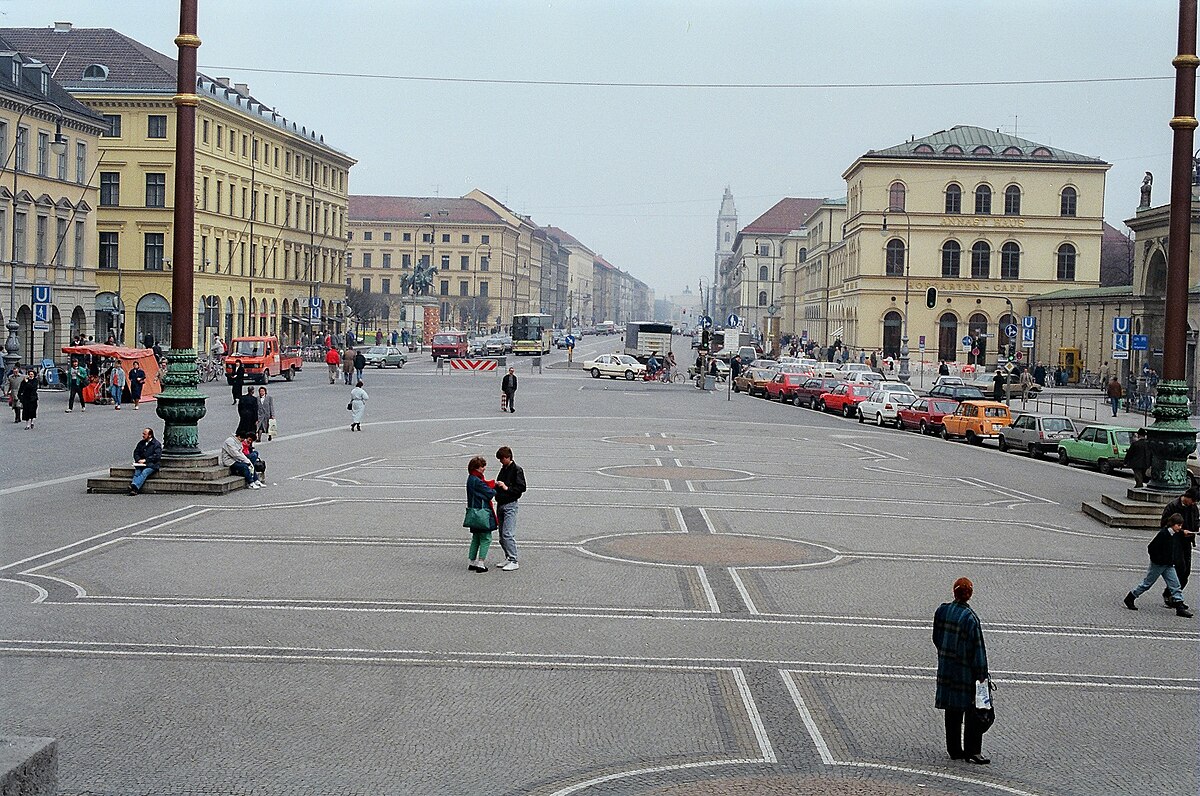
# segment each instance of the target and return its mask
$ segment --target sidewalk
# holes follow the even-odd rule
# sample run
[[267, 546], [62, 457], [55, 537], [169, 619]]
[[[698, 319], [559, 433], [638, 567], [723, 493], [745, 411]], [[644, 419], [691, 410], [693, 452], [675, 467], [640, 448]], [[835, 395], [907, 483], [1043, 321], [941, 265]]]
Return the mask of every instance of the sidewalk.
[[[1151, 411], [1125, 411], [1123, 405], [1114, 418], [1106, 398], [1095, 389], [1066, 387], [1044, 388], [1037, 396], [1024, 401], [1017, 396], [1008, 401], [1013, 412], [1026, 411], [1042, 414], [1064, 415], [1086, 423], [1100, 423], [1137, 428], [1150, 425], [1155, 421]], [[1200, 417], [1192, 417], [1193, 426], [1200, 422]]]

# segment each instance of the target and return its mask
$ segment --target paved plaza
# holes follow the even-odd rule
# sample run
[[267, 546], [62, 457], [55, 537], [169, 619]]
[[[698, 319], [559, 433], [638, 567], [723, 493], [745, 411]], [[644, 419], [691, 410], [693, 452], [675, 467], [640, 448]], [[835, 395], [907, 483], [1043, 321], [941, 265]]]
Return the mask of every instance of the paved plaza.
[[[1163, 608], [1152, 590], [1131, 613], [1119, 601], [1145, 572], [1147, 532], [1105, 529], [1079, 513], [1079, 501], [1125, 487], [1121, 478], [855, 423], [786, 405], [680, 386], [591, 380], [555, 356], [540, 375], [519, 359], [518, 414], [499, 414], [498, 375], [444, 374], [417, 358], [403, 370], [365, 374], [370, 400], [363, 433], [349, 434], [345, 393], [312, 364], [293, 384], [271, 384], [284, 436], [260, 447], [269, 462], [270, 488], [221, 498], [86, 495], [80, 475], [125, 461], [151, 411], [64, 413], [52, 395], [35, 431], [4, 426], [4, 528], [0, 562], [1, 734], [59, 738], [61, 794], [503, 794], [636, 796], [743, 794], [1092, 796], [1196, 792], [1200, 687], [1195, 676], [1200, 626]], [[932, 614], [960, 575], [972, 578], [997, 692], [997, 723], [983, 740], [990, 767], [948, 760], [935, 695]], [[510, 445], [530, 484], [519, 511], [520, 571], [467, 572], [467, 533], [461, 526], [467, 459], [493, 453]], [[204, 447], [214, 450], [236, 421], [227, 391], [215, 386], [202, 429]], [[614, 337], [587, 340], [575, 361], [618, 344]]]

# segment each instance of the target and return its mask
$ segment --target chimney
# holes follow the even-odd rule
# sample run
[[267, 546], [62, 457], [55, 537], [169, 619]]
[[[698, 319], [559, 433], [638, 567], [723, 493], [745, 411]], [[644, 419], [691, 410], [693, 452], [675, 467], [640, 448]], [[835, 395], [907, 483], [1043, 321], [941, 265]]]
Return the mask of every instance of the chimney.
[[68, 21], [55, 21], [53, 29], [56, 32], [70, 32], [74, 25]]
[[249, 96], [250, 92], [249, 89], [248, 84], [244, 83], [238, 83], [233, 86], [237, 92], [245, 96]]
[[226, 88], [230, 88], [230, 77], [217, 77], [216, 82]]

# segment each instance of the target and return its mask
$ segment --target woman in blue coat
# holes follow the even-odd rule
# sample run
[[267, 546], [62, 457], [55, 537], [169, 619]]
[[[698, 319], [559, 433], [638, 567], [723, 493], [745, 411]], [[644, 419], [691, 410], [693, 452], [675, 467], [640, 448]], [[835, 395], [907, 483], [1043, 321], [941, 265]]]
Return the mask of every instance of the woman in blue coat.
[[491, 544], [492, 533], [498, 526], [492, 501], [496, 493], [495, 480], [485, 480], [484, 476], [487, 460], [481, 456], [475, 456], [468, 463], [469, 474], [466, 485], [468, 508], [486, 508], [490, 517], [489, 528], [485, 530], [471, 529], [472, 538], [469, 550], [469, 570], [480, 573], [487, 572], [486, 558]]
[[968, 604], [973, 592], [973, 583], [963, 576], [953, 583], [954, 602], [941, 604], [934, 615], [933, 640], [938, 652], [938, 663], [935, 707], [945, 711], [946, 744], [950, 757], [976, 764], [987, 764], [991, 760], [981, 754], [983, 727], [979, 722], [975, 708], [976, 683], [988, 679], [988, 664], [981, 626], [978, 618]]

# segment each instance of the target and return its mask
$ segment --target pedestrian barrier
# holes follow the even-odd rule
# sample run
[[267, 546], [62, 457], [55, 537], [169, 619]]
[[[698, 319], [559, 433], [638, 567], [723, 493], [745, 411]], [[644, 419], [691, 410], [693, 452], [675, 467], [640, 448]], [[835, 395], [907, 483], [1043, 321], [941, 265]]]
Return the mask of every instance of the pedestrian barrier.
[[497, 369], [497, 361], [494, 359], [465, 359], [458, 358], [450, 360], [452, 370], [463, 370], [479, 372], [482, 371], [493, 371]]

